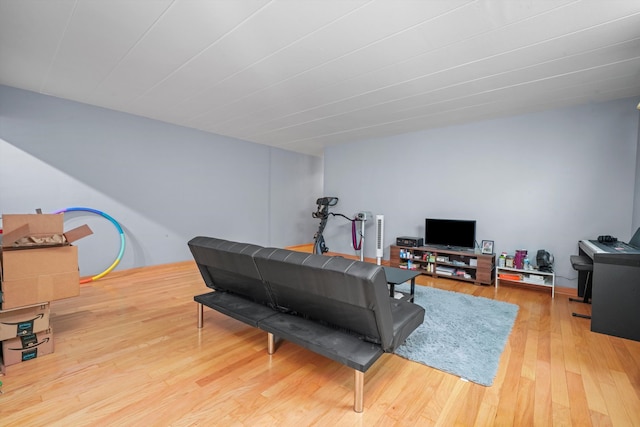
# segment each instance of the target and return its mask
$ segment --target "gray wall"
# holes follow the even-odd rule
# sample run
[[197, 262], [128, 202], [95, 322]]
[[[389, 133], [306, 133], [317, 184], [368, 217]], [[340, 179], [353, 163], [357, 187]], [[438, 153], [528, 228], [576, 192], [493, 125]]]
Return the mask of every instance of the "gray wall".
[[[424, 235], [424, 217], [474, 219], [478, 221], [477, 240], [494, 240], [496, 252], [527, 249], [531, 254], [544, 247], [555, 255], [559, 286], [576, 287], [576, 277], [567, 258], [577, 251], [577, 241], [608, 233], [626, 241], [640, 224], [640, 139], [638, 99], [625, 99], [366, 141], [328, 148], [322, 159], [174, 126], [164, 123], [11, 88], [0, 86], [0, 213], [25, 213], [41, 207], [45, 213], [71, 206], [85, 206], [105, 211], [119, 221], [126, 231], [128, 248], [119, 269], [190, 259], [185, 242], [194, 235], [203, 234], [279, 247], [311, 242], [319, 222], [311, 217], [317, 196], [339, 196], [340, 202], [331, 210], [351, 217], [361, 209], [385, 215], [385, 259], [396, 235]], [[119, 247], [118, 235], [108, 221], [90, 214], [66, 214], [66, 228], [88, 222], [96, 234], [79, 242], [81, 275], [98, 274], [111, 263]], [[329, 250], [352, 254], [350, 221], [332, 216], [324, 233]], [[365, 256], [375, 257], [373, 221], [366, 224]]]
[[[115, 218], [126, 231], [127, 248], [119, 269], [191, 259], [186, 243], [194, 235], [206, 235], [279, 247], [312, 241], [317, 225], [311, 216], [322, 187], [322, 159], [184, 128], [160, 122], [0, 85], [0, 213], [30, 213], [40, 207], [45, 213], [73, 206], [83, 206], [103, 211]], [[113, 225], [99, 216], [83, 213], [69, 213], [64, 216], [66, 229], [88, 222], [95, 234], [78, 242], [81, 275], [96, 275], [110, 265], [118, 253], [119, 237]]]
[[[577, 241], [608, 233], [628, 242], [637, 224], [638, 212], [634, 213], [634, 196], [638, 189], [638, 98], [596, 104], [463, 125], [331, 147], [325, 151], [324, 195], [340, 197], [340, 202], [331, 211], [351, 216], [362, 210], [385, 215], [385, 258], [389, 257], [389, 247], [397, 236], [424, 236], [424, 217], [467, 219], [477, 219], [477, 240], [494, 240], [496, 253], [527, 249], [531, 255], [543, 248], [554, 254], [558, 286], [576, 287], [576, 274], [571, 268], [568, 257], [577, 252]], [[356, 254], [351, 246], [351, 230], [349, 221], [336, 217], [330, 219], [324, 235], [330, 251]], [[372, 222], [365, 226], [365, 257], [375, 257], [375, 232]]]

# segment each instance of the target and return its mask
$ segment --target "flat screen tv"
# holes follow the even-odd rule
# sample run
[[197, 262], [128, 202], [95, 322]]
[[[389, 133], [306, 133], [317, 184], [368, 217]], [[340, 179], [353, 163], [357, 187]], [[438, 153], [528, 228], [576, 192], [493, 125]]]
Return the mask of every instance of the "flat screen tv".
[[475, 248], [475, 240], [476, 220], [470, 220], [438, 219], [430, 218], [426, 218], [425, 223], [425, 237], [424, 244], [427, 246], [431, 245], [444, 246], [452, 248], [469, 249]]

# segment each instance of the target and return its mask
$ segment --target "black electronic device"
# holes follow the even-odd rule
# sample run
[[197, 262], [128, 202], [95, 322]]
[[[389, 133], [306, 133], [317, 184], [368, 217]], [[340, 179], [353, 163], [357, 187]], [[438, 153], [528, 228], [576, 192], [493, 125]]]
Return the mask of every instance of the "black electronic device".
[[413, 237], [404, 236], [400, 237], [396, 237], [396, 244], [397, 246], [418, 247], [423, 246], [423, 239], [419, 237]]
[[597, 239], [599, 243], [613, 243], [617, 242], [618, 239], [609, 235], [602, 235], [597, 237], [599, 238]]
[[546, 272], [553, 272], [554, 257], [550, 253], [543, 249], [537, 251], [536, 260], [537, 266], [539, 271]]
[[450, 247], [455, 248], [475, 248], [476, 220], [465, 220], [445, 219], [425, 218], [425, 237], [424, 241], [427, 246], [433, 245]]

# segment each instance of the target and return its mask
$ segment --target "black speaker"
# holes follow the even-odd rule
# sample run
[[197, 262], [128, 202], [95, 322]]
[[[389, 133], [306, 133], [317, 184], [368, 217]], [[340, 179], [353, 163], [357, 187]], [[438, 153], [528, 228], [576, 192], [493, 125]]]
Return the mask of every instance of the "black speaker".
[[539, 271], [548, 272], [553, 272], [554, 256], [547, 251], [543, 249], [537, 250], [536, 259], [537, 265]]
[[617, 238], [613, 237], [609, 235], [600, 235], [602, 236], [598, 236], [598, 242], [603, 243], [612, 243], [617, 242]]

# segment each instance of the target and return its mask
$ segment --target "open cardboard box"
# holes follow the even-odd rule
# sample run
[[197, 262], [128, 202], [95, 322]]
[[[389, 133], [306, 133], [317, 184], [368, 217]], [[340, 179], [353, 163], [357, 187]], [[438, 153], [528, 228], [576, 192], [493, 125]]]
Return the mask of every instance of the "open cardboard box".
[[[0, 275], [1, 303], [0, 308], [4, 310], [52, 301], [79, 295], [79, 274], [77, 250], [71, 243], [92, 233], [89, 227], [85, 225], [63, 233], [63, 214], [5, 214], [3, 218], [3, 246], [0, 254], [1, 270]], [[63, 243], [54, 245], [32, 245], [24, 246], [16, 245], [17, 241], [26, 236], [42, 236], [58, 234], [66, 236]]]
[[91, 230], [86, 224], [68, 231], [64, 233], [63, 226], [63, 222], [64, 218], [63, 214], [3, 214], [2, 219], [3, 229], [2, 250], [60, 246], [68, 245], [75, 241], [92, 234]]

